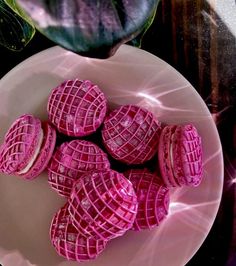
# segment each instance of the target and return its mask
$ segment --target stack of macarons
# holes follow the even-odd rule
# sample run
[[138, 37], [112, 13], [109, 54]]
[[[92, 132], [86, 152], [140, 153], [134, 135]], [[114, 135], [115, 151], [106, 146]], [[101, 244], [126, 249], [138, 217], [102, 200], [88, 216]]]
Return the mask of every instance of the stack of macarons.
[[[47, 168], [48, 172], [48, 181], [53, 190], [67, 199], [67, 203], [57, 211], [52, 221], [50, 231], [51, 242], [58, 254], [69, 260], [86, 261], [96, 258], [105, 248], [109, 241], [124, 234], [128, 229], [138, 231], [157, 227], [167, 217], [170, 199], [169, 187], [196, 186], [200, 185], [203, 174], [202, 151], [201, 139], [194, 125], [164, 125], [149, 111], [133, 104], [121, 106], [114, 110], [108, 112], [108, 101], [99, 86], [88, 80], [75, 79], [65, 81], [52, 90], [49, 96], [47, 108], [48, 116], [48, 122], [42, 122], [32, 115], [23, 115], [14, 122], [6, 134], [0, 149], [0, 172], [30, 180], [34, 179]], [[111, 161], [118, 161], [128, 169], [122, 173], [113, 169]], [[148, 169], [144, 163], [154, 161], [155, 171]], [[56, 145], [56, 138], [59, 134], [61, 140], [65, 135], [65, 140], [60, 145]], [[102, 141], [93, 142], [87, 138], [92, 135]]]

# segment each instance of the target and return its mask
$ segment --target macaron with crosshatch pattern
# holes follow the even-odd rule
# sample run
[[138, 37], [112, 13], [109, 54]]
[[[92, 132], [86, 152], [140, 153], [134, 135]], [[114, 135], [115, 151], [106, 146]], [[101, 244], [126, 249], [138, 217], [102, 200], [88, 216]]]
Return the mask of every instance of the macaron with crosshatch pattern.
[[105, 249], [107, 242], [103, 240], [99, 239], [97, 240], [92, 237], [85, 237], [78, 232], [71, 222], [71, 218], [68, 211], [68, 202], [62, 208], [57, 211], [52, 220], [50, 228], [50, 236], [51, 242], [57, 253], [68, 260], [80, 262], [89, 261], [94, 259]]
[[29, 114], [25, 114], [16, 119], [7, 132], [0, 150], [0, 171], [6, 174], [19, 176], [25, 179], [31, 180], [38, 176], [46, 167], [52, 155], [55, 146], [56, 138], [56, 131], [51, 125], [46, 122], [42, 122], [37, 118]]
[[64, 143], [58, 147], [52, 157], [48, 167], [48, 181], [51, 186], [58, 194], [69, 198], [73, 184], [83, 173], [94, 170], [101, 170], [110, 168], [110, 163], [108, 159], [107, 154], [100, 148], [95, 144], [91, 142], [79, 139]]
[[163, 180], [166, 186], [171, 187], [191, 186], [195, 187], [201, 184], [203, 173], [202, 148], [201, 138], [197, 130], [192, 124], [187, 124], [185, 125], [169, 125], [164, 128], [161, 134], [160, 139], [158, 151], [158, 157], [160, 172]]
[[83, 80], [76, 79], [74, 80], [67, 80], [54, 89], [53, 89], [49, 98], [47, 107], [48, 115], [49, 119], [56, 128], [62, 133], [69, 136], [80, 137], [89, 135], [95, 132], [100, 126], [104, 120], [106, 115], [107, 107], [107, 101], [104, 94], [97, 85], [88, 80]]
[[124, 174], [132, 183], [137, 196], [138, 202], [138, 209], [136, 218], [133, 225], [131, 229], [134, 230], [139, 231], [147, 229], [151, 229], [159, 225], [166, 217], [168, 213], [170, 199], [169, 190], [163, 183], [161, 179], [147, 169], [132, 169], [125, 172]]
[[86, 173], [74, 184], [69, 200], [69, 205], [68, 209], [74, 225], [81, 234], [88, 237], [91, 236], [97, 239], [109, 240], [121, 236], [132, 227], [134, 221], [137, 213], [138, 204], [137, 197], [131, 182], [118, 172], [111, 170], [106, 170], [102, 171], [97, 171]]
[[109, 154], [115, 159], [127, 164], [141, 164], [149, 160], [154, 156], [157, 151], [158, 143], [161, 130], [161, 123], [155, 119], [154, 115], [150, 112], [143, 108], [133, 105], [126, 105], [112, 111], [104, 121], [104, 125], [102, 129], [102, 134], [103, 142]]

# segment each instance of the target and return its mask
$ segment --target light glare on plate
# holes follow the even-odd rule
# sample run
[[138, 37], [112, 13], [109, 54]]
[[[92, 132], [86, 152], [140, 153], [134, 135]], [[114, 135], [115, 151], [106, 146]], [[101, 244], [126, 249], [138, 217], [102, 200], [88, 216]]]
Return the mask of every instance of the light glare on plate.
[[139, 91], [138, 96], [143, 97], [159, 105], [163, 105], [162, 104], [159, 100], [152, 96], [148, 94], [141, 92], [140, 93]]

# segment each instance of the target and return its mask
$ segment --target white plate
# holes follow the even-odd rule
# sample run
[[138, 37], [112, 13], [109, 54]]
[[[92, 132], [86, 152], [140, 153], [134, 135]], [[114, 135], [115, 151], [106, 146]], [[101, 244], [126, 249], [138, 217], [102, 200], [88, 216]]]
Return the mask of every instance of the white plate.
[[[170, 214], [160, 227], [153, 230], [139, 233], [135, 232], [129, 232], [124, 236], [111, 241], [103, 254], [97, 260], [85, 264], [89, 266], [122, 266], [182, 266], [194, 255], [206, 237], [214, 221], [221, 199], [223, 180], [223, 163], [221, 146], [218, 134], [210, 113], [201, 98], [194, 89], [176, 70], [160, 59], [142, 50], [123, 45], [114, 56], [107, 60], [95, 60], [81, 57], [58, 47], [51, 48], [33, 56], [20, 64], [7, 74], [0, 82], [0, 141], [2, 141], [5, 132], [17, 116], [26, 113], [31, 113], [42, 118], [46, 118], [46, 106], [48, 95], [53, 88], [65, 79], [73, 78], [90, 79], [101, 87], [111, 103], [115, 105], [133, 103], [147, 108], [151, 111], [162, 121], [169, 123], [183, 123], [192, 122], [197, 128], [203, 140], [204, 156], [204, 176], [202, 184], [197, 188], [185, 188], [176, 190], [171, 193], [171, 199]], [[48, 266], [62, 266], [77, 265], [77, 263], [65, 261], [56, 254], [50, 243], [48, 232], [51, 219], [56, 210], [65, 202], [51, 190], [47, 182], [46, 172], [34, 181], [28, 182], [15, 177], [0, 175], [0, 262], [5, 266], [23, 266], [27, 265]]]

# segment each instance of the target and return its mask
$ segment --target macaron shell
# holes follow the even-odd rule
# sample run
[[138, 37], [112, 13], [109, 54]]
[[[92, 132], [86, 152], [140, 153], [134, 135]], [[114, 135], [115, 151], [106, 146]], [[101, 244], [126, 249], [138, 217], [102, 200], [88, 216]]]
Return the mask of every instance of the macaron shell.
[[91, 237], [87, 238], [81, 235], [73, 225], [71, 221], [71, 218], [68, 211], [68, 203], [66, 203], [65, 206], [58, 210], [54, 216], [51, 223], [50, 230], [50, 236], [51, 242], [55, 249], [58, 254], [63, 257], [69, 260], [80, 262], [93, 260], [105, 249], [107, 242], [102, 240], [96, 240]]
[[139, 231], [147, 229], [151, 229], [159, 225], [166, 217], [168, 213], [169, 203], [170, 201], [169, 190], [156, 175], [152, 173], [147, 169], [133, 169], [125, 172], [124, 174], [131, 182], [137, 195], [138, 201], [138, 208], [137, 215], [135, 219], [134, 223], [131, 229], [137, 231]]
[[175, 158], [171, 158], [170, 151], [171, 145], [173, 148], [172, 143], [172, 135], [174, 131], [175, 133], [176, 127], [177, 126], [166, 126], [162, 131], [159, 142], [158, 149], [158, 159], [160, 171], [163, 181], [167, 187], [176, 187], [180, 186], [180, 184], [173, 174], [172, 167], [172, 163], [171, 161]]
[[52, 156], [55, 147], [56, 141], [56, 132], [54, 128], [48, 123], [46, 122], [42, 122], [42, 127], [44, 134], [43, 142], [40, 149], [40, 152], [35, 161], [33, 165], [27, 173], [20, 175], [22, 178], [26, 179], [31, 180], [35, 178], [43, 172], [47, 166]]
[[96, 171], [84, 174], [74, 185], [69, 201], [69, 212], [72, 218], [73, 224], [82, 235], [95, 237], [97, 239], [109, 240], [118, 237], [122, 235], [131, 228], [136, 217], [138, 204], [136, 194], [130, 181], [125, 178], [122, 174], [112, 170], [108, 170], [104, 171]]
[[110, 168], [110, 163], [108, 159], [107, 154], [100, 148], [95, 144], [91, 142], [83, 140], [74, 140], [69, 142], [63, 143], [55, 152], [48, 167], [48, 181], [51, 186], [58, 194], [69, 198], [73, 184], [78, 178], [86, 172], [94, 170], [101, 170]]
[[3, 173], [8, 174], [16, 174], [25, 168], [31, 159], [36, 150], [39, 142], [41, 130], [41, 121], [37, 118], [31, 115], [26, 114], [19, 117], [11, 126], [5, 136], [4, 141], [3, 148], [0, 155], [0, 168]]
[[58, 130], [60, 132], [66, 135], [71, 136], [80, 137], [89, 135], [95, 132], [102, 123], [104, 121], [107, 109], [107, 101], [104, 94], [97, 85], [88, 80], [82, 81], [78, 79], [73, 80], [67, 80], [57, 87], [53, 89], [48, 101], [47, 110], [49, 119], [52, 123]]
[[109, 153], [113, 158], [129, 165], [134, 164], [141, 164], [149, 160], [156, 154], [158, 145], [161, 128], [161, 124], [154, 117], [152, 113], [145, 109], [134, 105], [124, 105], [112, 111], [106, 119], [105, 119], [103, 128], [102, 129], [102, 136], [104, 145]]
[[[5, 149], [5, 145], [3, 142], [0, 146], [0, 166], [2, 165], [3, 155], [3, 153]], [[2, 167], [0, 167], [0, 172], [0, 173], [4, 173], [4, 171]]]
[[159, 166], [162, 178], [167, 187], [186, 186], [197, 186], [201, 183], [203, 172], [202, 152], [202, 148], [201, 139], [195, 127], [190, 124], [185, 125], [181, 125], [167, 126], [162, 131], [159, 144], [158, 153]]
[[202, 150], [201, 138], [198, 133], [196, 128], [192, 125], [186, 125], [184, 126], [178, 126], [175, 133], [174, 140], [175, 138], [174, 147], [174, 165], [175, 173], [178, 177], [179, 183], [182, 185], [194, 186], [194, 187], [198, 186], [201, 182], [203, 174]]

